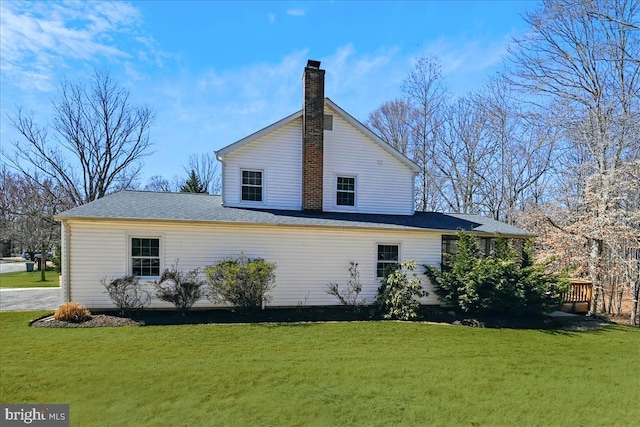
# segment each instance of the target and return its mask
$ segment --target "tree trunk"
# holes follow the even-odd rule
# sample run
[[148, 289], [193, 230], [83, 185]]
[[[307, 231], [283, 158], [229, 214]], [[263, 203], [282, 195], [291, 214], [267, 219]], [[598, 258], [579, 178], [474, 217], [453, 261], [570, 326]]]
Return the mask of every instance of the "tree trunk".
[[619, 315], [622, 313], [622, 304], [624, 296], [624, 287], [621, 287], [619, 291], [618, 296], [617, 305], [616, 314]]
[[609, 294], [609, 299], [611, 298], [611, 283], [607, 283], [606, 287], [603, 279], [603, 284], [601, 292], [601, 305], [602, 303], [600, 310], [601, 313], [610, 313], [611, 311], [610, 301], [609, 301], [609, 305], [607, 305], [607, 294]]
[[589, 270], [590, 278], [593, 284], [594, 291], [593, 298], [593, 303], [591, 309], [588, 314], [590, 316], [595, 316], [597, 312], [598, 299], [600, 298], [601, 285], [600, 276], [600, 265], [602, 250], [602, 240], [596, 239], [591, 239], [589, 242], [590, 247], [589, 266]]
[[44, 244], [41, 250], [40, 265], [40, 274], [41, 280], [42, 282], [46, 281], [46, 267], [47, 263], [46, 256], [47, 253]]
[[638, 325], [638, 310], [640, 290], [640, 281], [636, 281], [632, 289], [632, 296], [631, 319], [631, 325]]

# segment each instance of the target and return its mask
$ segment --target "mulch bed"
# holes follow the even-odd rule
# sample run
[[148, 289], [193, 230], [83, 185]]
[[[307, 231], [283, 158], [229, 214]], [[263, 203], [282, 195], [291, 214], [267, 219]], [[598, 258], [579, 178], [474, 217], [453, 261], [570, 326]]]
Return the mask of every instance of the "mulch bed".
[[[254, 323], [325, 322], [330, 321], [358, 321], [377, 320], [376, 316], [368, 309], [354, 311], [339, 307], [272, 308], [250, 312], [228, 309], [194, 310], [183, 315], [173, 310], [143, 310], [123, 317], [116, 312], [104, 312], [92, 314], [91, 319], [78, 323], [58, 321], [49, 314], [31, 322], [32, 327], [72, 328], [116, 326], [141, 326], [164, 325], [197, 324]], [[516, 318], [503, 317], [471, 318], [460, 318], [441, 309], [428, 307], [422, 311], [418, 322], [437, 323], [473, 327], [531, 329], [556, 329], [577, 331], [599, 329], [611, 323], [601, 319], [581, 316], [570, 321], [557, 322], [545, 316], [531, 316]]]
[[35, 320], [31, 323], [31, 327], [71, 328], [83, 328], [92, 327], [115, 326], [141, 326], [145, 323], [128, 318], [105, 314], [92, 314], [91, 318], [83, 322], [71, 322], [55, 320], [51, 314]]

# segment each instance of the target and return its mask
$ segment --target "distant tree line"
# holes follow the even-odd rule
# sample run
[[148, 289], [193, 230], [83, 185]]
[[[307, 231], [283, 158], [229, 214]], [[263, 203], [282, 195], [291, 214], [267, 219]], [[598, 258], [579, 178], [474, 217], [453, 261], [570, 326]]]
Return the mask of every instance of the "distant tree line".
[[[130, 100], [128, 92], [106, 72], [96, 70], [87, 83], [62, 81], [56, 97], [52, 101], [51, 122], [46, 124], [37, 123], [33, 115], [19, 108], [9, 118], [9, 122], [22, 137], [20, 141], [13, 141], [14, 150], [12, 156], [3, 153], [0, 169], [0, 229], [3, 255], [18, 251], [51, 251], [60, 241], [60, 226], [53, 217], [64, 210], [90, 202], [120, 190], [138, 188], [144, 160], [149, 154], [152, 146], [150, 131], [155, 115], [150, 106], [134, 105]], [[191, 155], [185, 168], [186, 178], [175, 177], [171, 182], [159, 176], [151, 177], [143, 189], [154, 191], [177, 191], [215, 194], [220, 192], [219, 166], [213, 154]]]

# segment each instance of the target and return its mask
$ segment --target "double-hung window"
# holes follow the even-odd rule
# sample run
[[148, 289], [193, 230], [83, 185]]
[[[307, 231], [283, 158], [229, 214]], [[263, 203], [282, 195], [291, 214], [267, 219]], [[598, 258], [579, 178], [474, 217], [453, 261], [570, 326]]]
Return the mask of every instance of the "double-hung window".
[[399, 262], [399, 245], [394, 245], [378, 244], [377, 247], [377, 253], [376, 276], [378, 278], [383, 278], [387, 274], [390, 269], [394, 269], [398, 266]]
[[262, 171], [254, 170], [242, 170], [242, 200], [246, 201], [263, 202], [263, 176]]
[[149, 238], [131, 237], [131, 262], [132, 270], [131, 274], [135, 276], [151, 277], [160, 275], [160, 238]]
[[339, 206], [355, 206], [355, 177], [343, 176], [337, 176], [336, 189], [337, 189], [336, 196], [336, 204]]

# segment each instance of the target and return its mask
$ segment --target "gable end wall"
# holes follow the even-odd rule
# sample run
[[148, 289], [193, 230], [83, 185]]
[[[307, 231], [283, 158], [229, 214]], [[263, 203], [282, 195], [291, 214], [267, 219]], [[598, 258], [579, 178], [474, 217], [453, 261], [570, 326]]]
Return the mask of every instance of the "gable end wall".
[[[414, 174], [406, 165], [350, 124], [327, 106], [324, 114], [333, 115], [333, 130], [324, 132], [324, 161], [323, 212], [341, 212], [410, 215], [414, 214]], [[352, 207], [336, 205], [336, 176], [356, 176], [356, 206]]]

